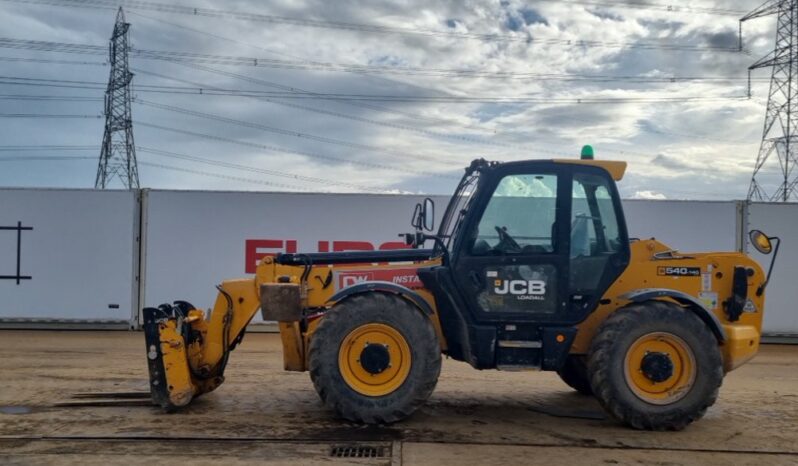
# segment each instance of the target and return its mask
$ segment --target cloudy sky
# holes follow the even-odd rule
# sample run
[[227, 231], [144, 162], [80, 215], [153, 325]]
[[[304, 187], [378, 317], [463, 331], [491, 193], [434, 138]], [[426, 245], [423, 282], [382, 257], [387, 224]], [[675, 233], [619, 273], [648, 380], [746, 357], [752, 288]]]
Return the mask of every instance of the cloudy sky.
[[[124, 4], [134, 50], [180, 53], [172, 60], [146, 58], [143, 51], [130, 57], [136, 89], [132, 111], [142, 187], [182, 189], [350, 191], [450, 193], [468, 161], [480, 157], [495, 160], [577, 157], [582, 144], [593, 144], [598, 158], [628, 160], [629, 168], [620, 190], [625, 197], [716, 200], [745, 198], [761, 135], [769, 70], [754, 73], [753, 98], [747, 100], [747, 66], [772, 48], [775, 18], [763, 18], [743, 24], [745, 52], [736, 52], [738, 17], [759, 5], [760, 0], [701, 1], [681, 10], [616, 0], [555, 1], [289, 0], [256, 1], [186, 0], [179, 4], [200, 10], [165, 11], [159, 4], [105, 0], [0, 0], [0, 38], [70, 44], [107, 47], [118, 3]], [[93, 187], [103, 127], [101, 89], [110, 72], [104, 55], [69, 53], [21, 41], [22, 47], [0, 49], [2, 77], [50, 79], [28, 87], [0, 80], [0, 186]], [[80, 96], [80, 100], [53, 100], [52, 96]], [[36, 100], [20, 100], [11, 94], [34, 96]], [[189, 53], [215, 56], [188, 59]]]

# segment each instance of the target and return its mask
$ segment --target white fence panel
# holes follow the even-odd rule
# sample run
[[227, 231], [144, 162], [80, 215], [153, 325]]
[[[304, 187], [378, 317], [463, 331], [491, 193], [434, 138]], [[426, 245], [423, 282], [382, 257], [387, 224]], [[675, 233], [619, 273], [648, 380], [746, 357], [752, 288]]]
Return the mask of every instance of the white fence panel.
[[[784, 242], [781, 247], [774, 267], [772, 279], [767, 288], [763, 329], [765, 333], [773, 335], [798, 335], [798, 287], [795, 282], [798, 274], [798, 205], [794, 204], [751, 204], [748, 210], [748, 227], [746, 231], [750, 229], [760, 229], [770, 236], [779, 236]], [[772, 256], [762, 256], [748, 242], [746, 237], [747, 252], [758, 261], [766, 271]]]
[[734, 251], [739, 249], [737, 202], [676, 201], [624, 200], [623, 204], [630, 236], [644, 239], [653, 237], [673, 248], [685, 252], [724, 251]]
[[[395, 246], [400, 242], [397, 233], [410, 231], [409, 221], [414, 206], [423, 196], [387, 195], [169, 191], [145, 191], [143, 205], [139, 208], [136, 192], [79, 190], [0, 189], [0, 323], [39, 319], [107, 323], [126, 323], [137, 318], [139, 306], [186, 299], [201, 307], [211, 306], [216, 292], [213, 285], [224, 279], [250, 275], [263, 253], [365, 249]], [[625, 200], [624, 205], [631, 237], [654, 237], [681, 251], [729, 251], [742, 247], [740, 233], [754, 227], [785, 239], [768, 293], [765, 327], [766, 333], [798, 335], [798, 290], [791, 281], [798, 271], [798, 246], [792, 239], [798, 229], [798, 205], [756, 204], [750, 206], [746, 225], [742, 225], [737, 202], [665, 201]], [[142, 285], [137, 282], [139, 247], [137, 240], [141, 207], [146, 241], [142, 246]], [[438, 222], [449, 198], [436, 195]], [[749, 248], [749, 252], [766, 267], [769, 261]]]
[[[114, 321], [126, 325], [137, 315], [136, 290], [138, 207], [135, 192], [121, 191], [15, 189], [0, 189], [0, 250], [0, 320], [11, 323], [20, 320]], [[25, 228], [20, 231], [5, 228], [18, 226]]]

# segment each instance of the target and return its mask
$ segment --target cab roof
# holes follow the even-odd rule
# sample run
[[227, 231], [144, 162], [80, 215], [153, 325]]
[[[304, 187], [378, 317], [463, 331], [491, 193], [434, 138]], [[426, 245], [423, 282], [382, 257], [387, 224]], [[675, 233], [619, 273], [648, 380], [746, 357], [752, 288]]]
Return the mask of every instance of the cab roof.
[[473, 160], [469, 167], [466, 168], [466, 175], [475, 171], [500, 166], [511, 166], [520, 164], [539, 163], [572, 164], [592, 166], [603, 169], [608, 172], [615, 181], [620, 181], [623, 177], [627, 166], [627, 162], [618, 161], [587, 159], [541, 159], [521, 160], [505, 162], [490, 162], [482, 158]]
[[585, 165], [594, 166], [602, 168], [609, 172], [612, 177], [615, 181], [620, 181], [623, 177], [627, 166], [627, 162], [620, 161], [581, 159], [553, 159], [552, 161], [556, 163], [565, 163]]

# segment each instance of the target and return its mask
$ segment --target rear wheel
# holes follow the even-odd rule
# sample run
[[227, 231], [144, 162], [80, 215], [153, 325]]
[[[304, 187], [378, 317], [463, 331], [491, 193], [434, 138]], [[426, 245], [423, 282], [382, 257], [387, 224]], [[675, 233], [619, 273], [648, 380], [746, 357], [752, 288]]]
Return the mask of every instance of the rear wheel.
[[309, 350], [309, 368], [314, 387], [326, 405], [342, 417], [351, 421], [372, 424], [391, 423], [406, 418], [426, 401], [434, 389], [440, 372], [441, 356], [437, 337], [429, 319], [411, 304], [398, 296], [374, 292], [349, 298], [334, 307], [325, 315], [311, 339]]
[[587, 365], [591, 386], [597, 399], [612, 416], [637, 429], [660, 430], [680, 430], [701, 417], [716, 400], [723, 376], [722, 361], [717, 341], [705, 324], [694, 314], [672, 303], [661, 301], [648, 301], [643, 303], [629, 305], [611, 315], [601, 326], [591, 346]]
[[557, 372], [561, 379], [569, 386], [581, 394], [589, 396], [593, 394], [587, 371], [586, 360], [586, 356], [580, 355], [570, 355], [563, 366]]

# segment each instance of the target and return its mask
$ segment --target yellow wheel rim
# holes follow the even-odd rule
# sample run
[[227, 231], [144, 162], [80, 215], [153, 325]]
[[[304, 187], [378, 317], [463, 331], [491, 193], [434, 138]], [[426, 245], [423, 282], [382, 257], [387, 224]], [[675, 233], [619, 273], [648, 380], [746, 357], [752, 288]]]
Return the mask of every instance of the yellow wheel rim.
[[[692, 350], [683, 339], [670, 333], [664, 332], [653, 332], [640, 337], [628, 348], [624, 363], [624, 372], [626, 383], [635, 395], [642, 400], [651, 404], [660, 405], [665, 405], [676, 402], [686, 396], [695, 381], [696, 373], [696, 367], [695, 358]], [[656, 360], [659, 371], [652, 377], [651, 363]], [[664, 365], [669, 370], [661, 370]]]
[[[411, 355], [409, 346], [403, 335], [391, 326], [379, 323], [369, 323], [356, 328], [347, 335], [343, 340], [339, 350], [338, 362], [341, 375], [350, 388], [361, 394], [374, 397], [387, 395], [398, 389], [405, 381], [410, 371], [411, 365]], [[370, 353], [378, 352], [381, 358], [388, 357], [387, 363], [379, 364], [376, 370], [365, 361], [361, 361], [361, 356], [366, 356], [364, 352], [367, 348]]]

